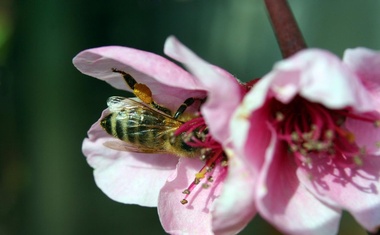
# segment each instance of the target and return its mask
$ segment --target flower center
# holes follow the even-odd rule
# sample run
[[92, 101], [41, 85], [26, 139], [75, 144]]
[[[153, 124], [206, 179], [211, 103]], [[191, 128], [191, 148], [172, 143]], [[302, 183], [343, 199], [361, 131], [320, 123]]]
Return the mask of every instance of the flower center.
[[206, 189], [210, 187], [210, 183], [214, 182], [213, 172], [216, 166], [220, 166], [223, 170], [227, 170], [227, 157], [223, 151], [222, 147], [218, 142], [214, 140], [210, 133], [203, 117], [199, 116], [185, 123], [178, 128], [174, 134], [176, 136], [182, 135], [187, 145], [194, 148], [200, 148], [202, 153], [200, 157], [201, 161], [205, 162], [205, 164], [195, 176], [193, 182], [183, 191], [184, 197], [181, 201], [182, 204], [187, 204], [192, 191], [201, 183], [202, 188]]
[[331, 110], [317, 103], [313, 103], [297, 96], [288, 104], [284, 104], [274, 99], [271, 102], [272, 114], [273, 114], [271, 122], [277, 133], [279, 139], [283, 141], [287, 144], [290, 151], [294, 154], [297, 165], [307, 166], [311, 168], [314, 161], [322, 159], [327, 160], [334, 160], [334, 164], [342, 164], [353, 167], [362, 165], [362, 158], [365, 153], [365, 149], [357, 146], [355, 142], [355, 137], [353, 133], [346, 129], [343, 125], [347, 117], [378, 124], [378, 121], [373, 118], [362, 116], [352, 113], [349, 109], [337, 110]]

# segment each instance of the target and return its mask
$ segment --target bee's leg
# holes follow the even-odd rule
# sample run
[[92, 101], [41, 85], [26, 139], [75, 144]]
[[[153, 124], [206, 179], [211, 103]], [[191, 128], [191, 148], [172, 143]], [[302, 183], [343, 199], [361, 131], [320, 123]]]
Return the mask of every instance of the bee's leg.
[[188, 107], [193, 104], [196, 100], [200, 100], [202, 104], [205, 100], [206, 99], [195, 98], [191, 97], [187, 99], [186, 99], [183, 103], [177, 110], [174, 115], [173, 118], [176, 119], [182, 114], [184, 113], [187, 108]]
[[134, 88], [137, 83], [135, 79], [129, 74], [123, 71], [119, 70], [115, 68], [112, 68], [112, 72], [121, 74], [123, 77], [128, 86], [133, 90], [134, 90]]
[[124, 79], [127, 84], [132, 90], [133, 92], [136, 96], [138, 98], [143, 102], [150, 105], [156, 109], [157, 109], [169, 115], [171, 115], [171, 111], [168, 109], [160, 105], [153, 101], [152, 93], [149, 87], [144, 84], [140, 83], [136, 83], [138, 82], [129, 74], [123, 71], [113, 68], [112, 67], [112, 72], [118, 73], [122, 75]]
[[165, 113], [169, 115], [170, 117], [172, 114], [171, 110], [160, 105], [153, 101], [152, 102], [150, 105], [156, 109], [160, 110], [160, 111]]

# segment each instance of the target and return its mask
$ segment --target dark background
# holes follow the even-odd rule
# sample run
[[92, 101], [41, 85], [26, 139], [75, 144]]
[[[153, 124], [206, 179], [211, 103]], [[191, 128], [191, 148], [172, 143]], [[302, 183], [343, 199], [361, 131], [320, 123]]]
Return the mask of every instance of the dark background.
[[[163, 55], [163, 44], [167, 36], [175, 35], [186, 45], [206, 60], [226, 69], [241, 80], [245, 81], [264, 75], [281, 57], [262, 0], [110, 0], [106, 1], [74, 0], [0, 0], [0, 103], [1, 107], [0, 128], [0, 235], [17, 234], [59, 235], [74, 234], [164, 234], [155, 209], [116, 203], [105, 196], [95, 185], [92, 172], [81, 152], [81, 144], [91, 124], [97, 120], [105, 105], [105, 100], [112, 95], [126, 95], [121, 91], [114, 90], [105, 83], [83, 75], [73, 67], [71, 60], [80, 51], [89, 48], [107, 45], [124, 45]], [[315, 1], [289, 0], [309, 47], [326, 48], [340, 56], [346, 48], [362, 46], [380, 50], [380, 1], [370, 0], [321, 0]], [[273, 229], [258, 217], [240, 234], [274, 234]], [[349, 215], [345, 215], [340, 234], [365, 234]]]

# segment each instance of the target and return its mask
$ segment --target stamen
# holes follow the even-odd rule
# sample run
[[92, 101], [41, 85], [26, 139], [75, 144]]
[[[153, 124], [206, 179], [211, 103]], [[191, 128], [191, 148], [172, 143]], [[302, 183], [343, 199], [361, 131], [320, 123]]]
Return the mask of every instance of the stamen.
[[[303, 166], [312, 167], [313, 162], [320, 162], [321, 158], [326, 158], [326, 163], [331, 164], [338, 164], [339, 166], [352, 167], [362, 166], [363, 162], [363, 156], [365, 156], [365, 149], [356, 145], [354, 133], [345, 128], [344, 123], [347, 118], [373, 123], [376, 128], [380, 127], [380, 118], [373, 115], [352, 113], [350, 109], [340, 110], [332, 110], [325, 107], [320, 104], [310, 102], [298, 96], [287, 104], [283, 104], [273, 98], [272, 102], [273, 114], [272, 125], [276, 130], [278, 138], [283, 141], [288, 145], [289, 151], [293, 153], [296, 163]], [[375, 145], [380, 148], [380, 141]]]
[[345, 130], [340, 127], [336, 127], [335, 130], [339, 134], [343, 137], [345, 137], [348, 141], [350, 143], [354, 143], [355, 141], [355, 137], [353, 133], [348, 131], [349, 130]]
[[[190, 193], [183, 199], [187, 199], [187, 197], [195, 187], [197, 185], [205, 178], [207, 174], [211, 174], [212, 174], [213, 171], [216, 163], [220, 161], [223, 156], [221, 148], [220, 150], [214, 153], [212, 158], [209, 158], [206, 162], [206, 163], [199, 172], [195, 174], [195, 178], [192, 184], [190, 184], [188, 188], [185, 191]], [[209, 175], [207, 178], [207, 182], [211, 183], [213, 182], [213, 178], [212, 175]], [[202, 186], [205, 189], [209, 188], [210, 185], [207, 183], [203, 183]]]
[[349, 117], [356, 120], [359, 120], [367, 122], [373, 122], [375, 126], [376, 127], [380, 127], [380, 120], [375, 117], [374, 117], [371, 115], [364, 115], [356, 114], [352, 112], [349, 112], [349, 110], [335, 110], [336, 113], [341, 115], [345, 117]]
[[186, 144], [192, 147], [201, 149], [201, 153], [200, 160], [205, 161], [205, 165], [195, 174], [195, 177], [191, 184], [182, 192], [185, 196], [180, 202], [183, 204], [187, 204], [192, 191], [202, 182], [201, 187], [205, 189], [209, 188], [214, 181], [214, 179], [212, 175], [214, 170], [217, 165], [221, 167], [228, 167], [227, 159], [220, 144], [216, 141], [213, 138], [208, 132], [208, 128], [202, 116], [200, 116], [184, 123], [175, 131], [174, 136], [178, 136], [181, 135]]

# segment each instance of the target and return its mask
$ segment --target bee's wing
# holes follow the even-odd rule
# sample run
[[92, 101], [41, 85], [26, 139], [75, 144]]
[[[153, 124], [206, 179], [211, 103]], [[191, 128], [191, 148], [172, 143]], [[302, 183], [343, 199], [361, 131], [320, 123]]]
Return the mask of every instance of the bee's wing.
[[[108, 98], [107, 103], [110, 111], [118, 114], [116, 118], [120, 120], [127, 119], [130, 127], [145, 127], [143, 131], [149, 131], [149, 129], [161, 132], [170, 131], [178, 127], [184, 123], [179, 120], [173, 118], [173, 117], [142, 102], [138, 99], [128, 98], [117, 96], [113, 96]], [[131, 110], [137, 110], [141, 109], [146, 111], [142, 117], [140, 113], [136, 112], [131, 112]], [[164, 117], [166, 120], [164, 124], [159, 121], [159, 117]], [[127, 110], [129, 112], [123, 112]]]
[[173, 117], [157, 109], [152, 108], [152, 107], [138, 99], [139, 98], [129, 98], [118, 96], [112, 96], [108, 98], [107, 103], [108, 107], [111, 112], [117, 112], [123, 109], [137, 108], [140, 107], [146, 109], [148, 109], [161, 115], [164, 115], [165, 117], [173, 119]]
[[103, 145], [108, 148], [115, 150], [122, 151], [138, 153], [167, 153], [166, 151], [162, 150], [154, 149], [138, 146], [132, 145], [126, 142], [116, 140], [114, 141], [106, 141]]
[[131, 100], [129, 99], [124, 97], [116, 96], [110, 96], [107, 101], [107, 105], [109, 108], [110, 112], [117, 112], [123, 109], [123, 107], [128, 106], [128, 104], [131, 106], [138, 106], [132, 102], [127, 102]]

